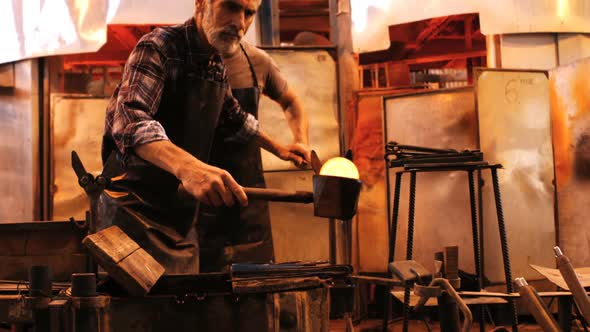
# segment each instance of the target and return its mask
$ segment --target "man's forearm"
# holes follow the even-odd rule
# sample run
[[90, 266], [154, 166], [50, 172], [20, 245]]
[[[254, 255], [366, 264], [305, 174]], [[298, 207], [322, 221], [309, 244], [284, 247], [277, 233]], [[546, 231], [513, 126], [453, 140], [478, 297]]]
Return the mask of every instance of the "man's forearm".
[[137, 146], [133, 149], [137, 155], [143, 159], [172, 174], [179, 179], [183, 178], [183, 173], [192, 168], [196, 168], [205, 164], [184, 150], [174, 144], [168, 140], [160, 140]]
[[198, 159], [168, 140], [161, 140], [140, 145], [134, 148], [135, 153], [141, 158], [166, 171], [174, 175], [181, 183], [184, 190], [202, 202], [208, 205], [219, 206], [224, 205], [229, 206], [233, 206], [236, 198], [241, 206], [246, 206], [248, 201], [245, 193], [242, 188], [227, 171], [218, 168], [207, 164]]
[[295, 143], [302, 143], [307, 146], [309, 145], [308, 132], [308, 119], [307, 114], [304, 110], [302, 102], [299, 99], [293, 92], [289, 92], [288, 94], [280, 103], [285, 113], [285, 117], [292, 132]]

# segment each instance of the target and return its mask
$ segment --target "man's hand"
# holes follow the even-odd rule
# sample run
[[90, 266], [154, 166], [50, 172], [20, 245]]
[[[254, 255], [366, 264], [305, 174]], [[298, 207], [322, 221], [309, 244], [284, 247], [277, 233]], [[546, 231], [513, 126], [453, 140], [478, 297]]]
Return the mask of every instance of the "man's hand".
[[284, 147], [280, 149], [279, 154], [279, 158], [286, 161], [290, 161], [297, 167], [302, 169], [306, 168], [309, 164], [311, 159], [311, 153], [309, 147], [301, 143], [295, 143]]
[[228, 172], [219, 168], [204, 163], [167, 140], [161, 140], [140, 145], [134, 148], [135, 152], [138, 156], [164, 170], [169, 172], [177, 177], [181, 182], [182, 186], [186, 192], [201, 202], [208, 205], [212, 205], [217, 207], [223, 205], [231, 206], [235, 204], [236, 199], [241, 206], [245, 206], [249, 203], [247, 197], [243, 189], [233, 178]]
[[182, 172], [179, 178], [184, 189], [202, 203], [217, 207], [224, 206], [233, 206], [236, 199], [241, 206], [247, 206], [248, 202], [247, 196], [242, 188], [227, 171], [221, 169], [207, 164], [202, 164], [192, 169], [188, 169]]

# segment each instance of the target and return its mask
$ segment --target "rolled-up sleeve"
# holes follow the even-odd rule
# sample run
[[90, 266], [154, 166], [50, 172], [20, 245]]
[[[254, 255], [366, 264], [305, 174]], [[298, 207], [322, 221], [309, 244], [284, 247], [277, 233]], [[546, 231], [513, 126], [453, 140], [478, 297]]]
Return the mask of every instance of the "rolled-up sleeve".
[[247, 142], [258, 134], [259, 128], [258, 120], [252, 115], [242, 110], [238, 102], [231, 93], [231, 89], [228, 88], [225, 96], [221, 116], [220, 116], [218, 129], [226, 136], [226, 141], [229, 141], [243, 143]]
[[112, 111], [111, 135], [117, 148], [124, 157], [129, 155], [133, 147], [159, 140], [169, 140], [162, 125], [153, 119], [158, 109], [164, 88], [166, 59], [154, 44], [149, 42], [140, 42], [130, 55], [124, 70], [116, 101]]

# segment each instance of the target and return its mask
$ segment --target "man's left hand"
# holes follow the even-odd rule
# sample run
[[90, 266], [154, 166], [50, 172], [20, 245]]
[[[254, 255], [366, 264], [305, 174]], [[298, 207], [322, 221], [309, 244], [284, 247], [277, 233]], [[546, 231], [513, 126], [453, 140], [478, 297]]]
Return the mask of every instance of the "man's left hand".
[[307, 168], [310, 163], [311, 158], [311, 154], [310, 150], [308, 146], [301, 143], [295, 143], [284, 147], [280, 153], [279, 158], [286, 161], [290, 161], [297, 167], [303, 169]]

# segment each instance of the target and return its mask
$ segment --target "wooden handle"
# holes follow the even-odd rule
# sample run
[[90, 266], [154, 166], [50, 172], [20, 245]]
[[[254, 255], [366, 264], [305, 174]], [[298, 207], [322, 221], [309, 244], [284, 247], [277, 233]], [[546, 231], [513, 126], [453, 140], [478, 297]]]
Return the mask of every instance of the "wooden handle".
[[313, 203], [313, 193], [305, 191], [288, 191], [273, 189], [265, 189], [259, 188], [243, 187], [244, 190], [248, 197], [248, 199], [257, 200], [284, 202], [309, 203]]

